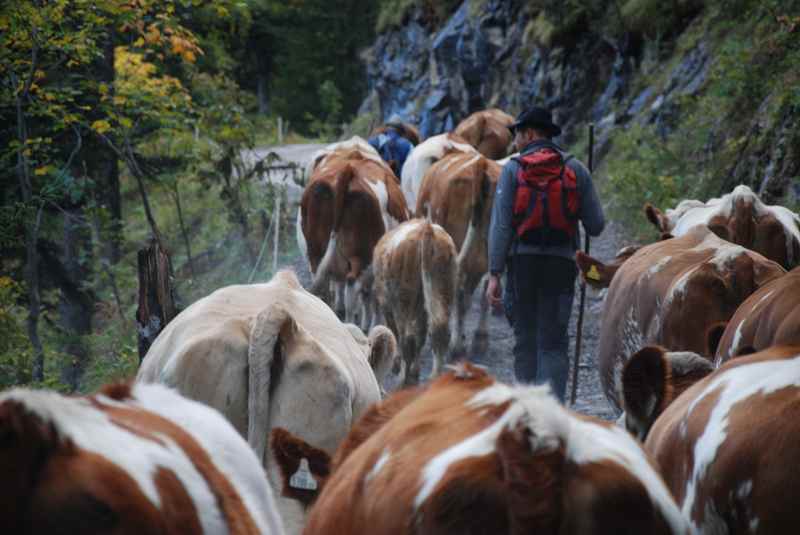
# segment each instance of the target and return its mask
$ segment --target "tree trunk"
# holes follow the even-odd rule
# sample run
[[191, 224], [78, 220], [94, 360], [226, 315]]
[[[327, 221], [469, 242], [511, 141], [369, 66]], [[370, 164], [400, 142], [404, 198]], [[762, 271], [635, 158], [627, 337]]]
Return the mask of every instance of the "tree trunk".
[[[112, 265], [116, 264], [121, 256], [122, 232], [122, 206], [119, 176], [119, 166], [116, 154], [108, 145], [98, 140], [92, 150], [94, 161], [90, 167], [90, 171], [95, 182], [99, 186], [98, 191], [102, 207], [107, 209], [110, 217], [109, 238], [105, 245], [103, 253]], [[114, 47], [113, 32], [109, 32], [109, 36], [104, 44], [103, 51], [103, 58], [97, 62], [96, 75], [98, 80], [106, 83], [109, 88], [110, 95], [113, 99], [114, 65]]]
[[248, 259], [251, 265], [255, 263], [256, 259], [256, 255], [249, 241], [250, 233], [250, 225], [239, 194], [240, 181], [244, 175], [244, 171], [241, 167], [237, 167], [237, 172], [238, 178], [234, 178], [229, 175], [224, 177], [225, 183], [222, 188], [221, 196], [227, 206], [229, 215], [229, 220], [240, 227], [241, 231], [241, 236]]
[[[40, 206], [33, 220], [26, 216], [25, 227], [25, 238], [26, 254], [25, 275], [27, 286], [29, 315], [26, 322], [28, 335], [33, 349], [32, 379], [40, 382], [44, 380], [44, 352], [38, 333], [38, 322], [41, 305], [40, 294], [38, 236], [42, 212]], [[22, 91], [18, 93], [15, 99], [17, 125], [17, 135], [20, 147], [17, 153], [17, 173], [23, 204], [32, 209], [33, 187], [30, 178], [30, 168], [23, 149], [26, 145], [28, 137], [27, 120], [23, 107], [23, 101], [27, 98], [33, 79], [33, 74], [37, 66], [38, 47], [33, 46], [28, 78], [25, 82]], [[15, 86], [17, 81], [14, 77]]]
[[257, 88], [258, 110], [258, 114], [268, 114], [267, 82], [267, 76], [260, 72], [257, 76]]
[[176, 304], [175, 293], [172, 286], [172, 268], [169, 255], [157, 239], [152, 238], [148, 246], [138, 251], [138, 279], [139, 283], [138, 306], [136, 317], [138, 336], [138, 345], [140, 365], [153, 342], [166, 325], [177, 315], [178, 311]]
[[189, 237], [184, 221], [182, 213], [182, 208], [180, 198], [179, 185], [176, 180], [174, 187], [173, 195], [175, 202], [182, 236], [185, 244], [189, 266], [192, 279], [196, 279]]
[[61, 375], [63, 380], [73, 391], [78, 389], [89, 355], [85, 337], [91, 333], [91, 322], [94, 309], [94, 298], [90, 290], [92, 245], [89, 225], [85, 223], [81, 206], [77, 205], [64, 208], [63, 233], [63, 249], [62, 264], [64, 269], [59, 302], [59, 322], [63, 332], [62, 350], [69, 356], [69, 361], [62, 366]]

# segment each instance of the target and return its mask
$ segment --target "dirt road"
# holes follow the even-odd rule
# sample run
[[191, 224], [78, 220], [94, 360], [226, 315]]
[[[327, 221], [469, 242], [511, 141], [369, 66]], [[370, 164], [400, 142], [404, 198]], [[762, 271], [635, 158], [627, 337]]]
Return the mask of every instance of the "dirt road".
[[[596, 365], [596, 354], [604, 295], [588, 289], [584, 322], [581, 363], [579, 374], [577, 400], [574, 408], [583, 413], [609, 419], [616, 417], [602, 391]], [[513, 365], [513, 333], [505, 317], [492, 315], [489, 320], [489, 347], [482, 350], [472, 347], [468, 358], [474, 362], [488, 367], [490, 371], [503, 381], [512, 382], [514, 378]], [[611, 223], [599, 238], [592, 240], [592, 255], [602, 259], [610, 259], [623, 244], [621, 229]], [[319, 145], [292, 145], [277, 149], [281, 156], [304, 165]], [[311, 283], [308, 265], [304, 258], [296, 257], [286, 266], [295, 270], [301, 282], [307, 286]], [[477, 291], [466, 323], [466, 333], [470, 338], [477, 326], [479, 307]], [[579, 292], [576, 284], [575, 304], [569, 328], [570, 338], [570, 356], [574, 355], [574, 348], [579, 301]], [[429, 347], [426, 343], [423, 354], [422, 377], [426, 376], [430, 369], [431, 356]], [[293, 235], [295, 229], [288, 229]], [[571, 384], [567, 389], [569, 395]]]

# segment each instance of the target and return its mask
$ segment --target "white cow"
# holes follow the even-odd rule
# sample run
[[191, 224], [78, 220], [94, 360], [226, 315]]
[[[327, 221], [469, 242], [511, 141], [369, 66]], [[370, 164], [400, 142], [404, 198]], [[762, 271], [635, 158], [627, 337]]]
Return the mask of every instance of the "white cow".
[[401, 187], [408, 206], [413, 213], [416, 207], [420, 189], [427, 170], [449, 152], [458, 151], [478, 154], [478, 151], [465, 140], [453, 133], [445, 133], [427, 139], [412, 149], [406, 160], [401, 173]]
[[664, 213], [648, 203], [644, 207], [648, 218], [662, 233], [678, 237], [685, 235], [693, 228], [699, 225], [707, 226], [719, 237], [757, 252], [789, 269], [800, 264], [800, 216], [783, 206], [765, 204], [747, 185], [739, 185], [731, 192], [719, 198], [713, 198], [704, 203], [697, 200], [683, 200], [674, 209], [667, 209]]
[[271, 429], [281, 427], [300, 437], [308, 443], [332, 455], [355, 421], [369, 406], [382, 398], [380, 384], [393, 363], [396, 352], [395, 338], [386, 327], [375, 327], [368, 340], [356, 327], [343, 324], [326, 304], [303, 289], [292, 271], [279, 272], [269, 283], [225, 287], [192, 304], [169, 323], [151, 346], [138, 373], [137, 381], [166, 383], [183, 394], [220, 410], [249, 442], [266, 468], [287, 533], [299, 533], [305, 518], [305, 505], [287, 495], [287, 482], [280, 472], [267, 441]]

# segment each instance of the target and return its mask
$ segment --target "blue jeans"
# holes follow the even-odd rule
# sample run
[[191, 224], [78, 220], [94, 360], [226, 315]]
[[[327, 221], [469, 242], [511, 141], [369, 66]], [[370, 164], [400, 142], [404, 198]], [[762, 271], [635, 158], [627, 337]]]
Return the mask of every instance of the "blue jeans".
[[556, 256], [522, 254], [513, 256], [509, 264], [503, 300], [506, 313], [515, 335], [514, 358], [516, 380], [523, 383], [549, 383], [554, 393], [563, 404], [569, 368], [568, 345], [568, 325], [572, 308], [577, 267], [574, 260]]

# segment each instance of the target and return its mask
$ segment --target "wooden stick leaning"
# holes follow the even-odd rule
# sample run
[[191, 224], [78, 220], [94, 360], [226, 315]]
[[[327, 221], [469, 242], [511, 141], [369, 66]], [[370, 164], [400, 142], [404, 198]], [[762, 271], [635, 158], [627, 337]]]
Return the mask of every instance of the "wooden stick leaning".
[[[574, 406], [576, 401], [579, 370], [580, 363], [582, 335], [586, 294], [586, 282], [582, 281], [580, 287], [579, 312], [576, 329], [576, 336], [575, 353], [573, 361], [571, 394], [570, 399], [570, 407]], [[590, 173], [593, 173], [594, 123], [589, 123], [589, 130], [588, 167]], [[584, 251], [588, 255], [590, 251], [590, 237], [585, 228], [583, 229], [584, 239]]]

